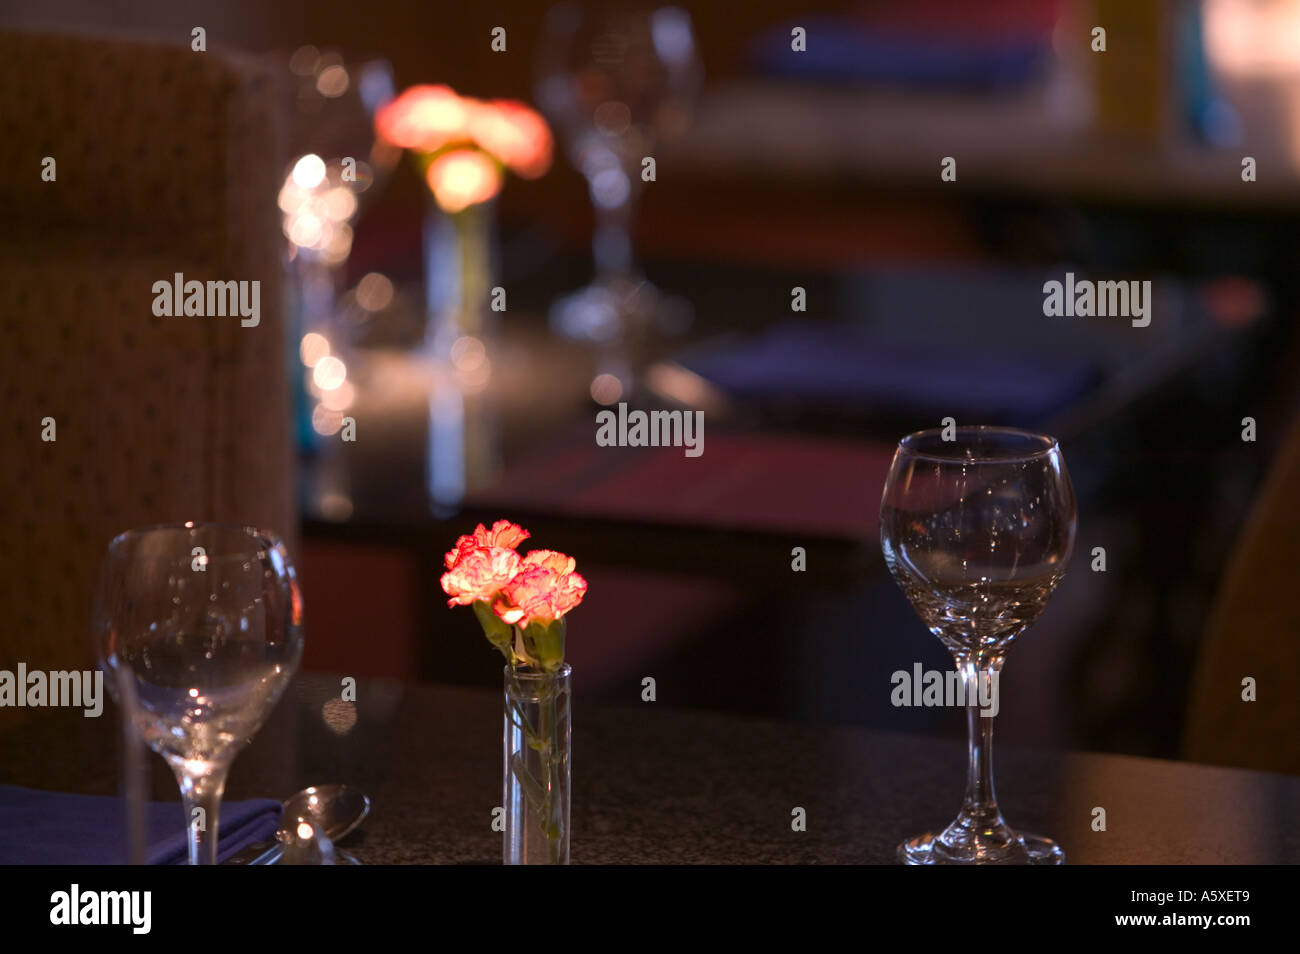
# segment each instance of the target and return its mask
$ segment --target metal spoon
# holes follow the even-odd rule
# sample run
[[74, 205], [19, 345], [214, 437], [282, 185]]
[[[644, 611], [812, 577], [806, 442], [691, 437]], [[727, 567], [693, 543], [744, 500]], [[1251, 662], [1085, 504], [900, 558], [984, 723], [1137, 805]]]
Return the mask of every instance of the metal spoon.
[[330, 784], [310, 787], [296, 793], [283, 803], [281, 826], [274, 838], [248, 846], [226, 861], [225, 864], [253, 865], [274, 864], [283, 850], [284, 840], [291, 836], [290, 826], [296, 825], [300, 819], [309, 821], [321, 828], [330, 840], [335, 843], [356, 829], [370, 812], [370, 799], [357, 788], [344, 784]]

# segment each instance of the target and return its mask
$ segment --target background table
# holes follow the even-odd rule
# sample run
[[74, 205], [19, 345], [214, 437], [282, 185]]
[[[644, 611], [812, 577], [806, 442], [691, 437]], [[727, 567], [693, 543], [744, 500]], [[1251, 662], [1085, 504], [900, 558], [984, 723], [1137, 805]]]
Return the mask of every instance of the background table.
[[[623, 707], [579, 705], [574, 708], [572, 856], [574, 863], [892, 863], [900, 839], [949, 821], [958, 808], [964, 777], [964, 746], [955, 742], [857, 729], [807, 725], [676, 710], [652, 702]], [[361, 786], [373, 799], [372, 817], [344, 845], [364, 864], [499, 863], [501, 835], [491, 830], [492, 810], [501, 802], [501, 699], [493, 692], [361, 680], [354, 705], [340, 701], [340, 679], [299, 675], [255, 742], [235, 760], [226, 797], [285, 796], [306, 785], [342, 781]], [[1300, 862], [1300, 832], [1293, 823], [1300, 803], [1300, 778], [1122, 756], [1039, 752], [1008, 747], [997, 750], [997, 775], [1003, 810], [1013, 825], [1057, 838], [1072, 863], [1223, 864]], [[83, 719], [80, 710], [59, 710], [0, 738], [0, 782], [108, 795], [116, 790], [116, 711], [108, 707], [101, 719]], [[155, 798], [176, 798], [174, 782], [159, 760], [151, 757]], [[1094, 807], [1106, 808], [1107, 832], [1091, 831]], [[791, 830], [792, 809], [807, 811], [807, 831]]]

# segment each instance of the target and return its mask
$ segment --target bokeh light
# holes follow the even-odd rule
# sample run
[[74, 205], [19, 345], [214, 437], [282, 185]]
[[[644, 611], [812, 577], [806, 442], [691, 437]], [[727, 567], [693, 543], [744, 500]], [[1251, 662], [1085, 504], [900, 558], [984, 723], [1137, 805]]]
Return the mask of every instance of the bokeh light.
[[324, 392], [340, 387], [346, 379], [346, 367], [343, 361], [334, 355], [324, 356], [316, 365], [313, 374], [313, 383]]
[[324, 358], [330, 354], [330, 343], [322, 334], [311, 332], [304, 335], [300, 343], [300, 357], [303, 364], [309, 368], [313, 368]]
[[596, 376], [592, 381], [590, 391], [592, 398], [598, 403], [604, 405], [614, 404], [623, 394], [623, 384], [617, 376], [609, 373], [603, 373]]
[[293, 169], [292, 178], [294, 184], [303, 189], [314, 189], [325, 179], [326, 169], [324, 161], [317, 154], [306, 154], [297, 161]]
[[380, 311], [387, 307], [392, 302], [394, 291], [392, 282], [384, 275], [373, 271], [364, 276], [357, 285], [356, 292], [357, 303], [364, 309], [373, 312]]
[[327, 98], [335, 98], [344, 94], [349, 87], [350, 79], [345, 67], [341, 65], [331, 65], [321, 70], [317, 76], [316, 85], [317, 91]]

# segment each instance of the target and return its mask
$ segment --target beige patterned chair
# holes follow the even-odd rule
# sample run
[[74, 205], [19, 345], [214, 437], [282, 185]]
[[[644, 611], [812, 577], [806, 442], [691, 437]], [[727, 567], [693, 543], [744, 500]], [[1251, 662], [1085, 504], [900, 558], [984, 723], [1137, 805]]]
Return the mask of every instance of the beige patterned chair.
[[[193, 519], [259, 525], [297, 543], [277, 190], [283, 164], [271, 73], [259, 65], [185, 47], [94, 39], [0, 33], [0, 142], [5, 143], [5, 174], [0, 177], [0, 668], [68, 669], [90, 667], [89, 610], [105, 545], [114, 534], [133, 526]], [[260, 324], [244, 328], [238, 318], [154, 317], [152, 285], [180, 271], [187, 279], [261, 281]], [[57, 180], [42, 181], [42, 161], [54, 157]], [[57, 440], [42, 441], [44, 418], [54, 418]]]

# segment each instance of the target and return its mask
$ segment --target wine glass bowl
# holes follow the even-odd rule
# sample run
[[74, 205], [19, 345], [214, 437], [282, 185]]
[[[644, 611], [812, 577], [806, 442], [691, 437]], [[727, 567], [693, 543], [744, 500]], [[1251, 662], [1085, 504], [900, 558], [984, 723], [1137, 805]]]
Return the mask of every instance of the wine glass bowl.
[[592, 244], [596, 275], [592, 284], [555, 302], [550, 321], [561, 334], [595, 345], [598, 374], [608, 372], [629, 386], [635, 353], [652, 329], [678, 332], [691, 320], [686, 304], [661, 293], [646, 281], [635, 261], [630, 231], [632, 214], [643, 187], [643, 161], [653, 157], [656, 144], [678, 138], [688, 126], [702, 75], [689, 13], [674, 6], [634, 8], [563, 2], [551, 7], [544, 20], [536, 58], [536, 98], [543, 111], [551, 118], [575, 168], [586, 178], [596, 220]]
[[[295, 574], [282, 544], [273, 535], [248, 528], [189, 523], [128, 531], [111, 541], [103, 567], [93, 620], [97, 654], [111, 690], [138, 735], [169, 764], [179, 781], [191, 824], [190, 857], [192, 865], [215, 862], [219, 804], [230, 762], [261, 726], [297, 667], [302, 651], [302, 601]], [[119, 691], [120, 679], [133, 689], [129, 694]]]
[[982, 713], [976, 700], [996, 691], [997, 679], [1011, 643], [1038, 618], [1064, 574], [1074, 547], [1077, 521], [1076, 500], [1060, 448], [1053, 438], [1010, 428], [966, 427], [920, 431], [900, 441], [882, 495], [880, 527], [883, 555], [890, 572], [926, 626], [949, 649], [962, 676], [970, 735], [970, 770], [963, 810], [945, 832], [913, 838], [899, 847], [903, 860], [912, 863], [1060, 863], [1064, 856], [1051, 840], [1014, 833], [1001, 818], [993, 791], [991, 755], [992, 717]]

